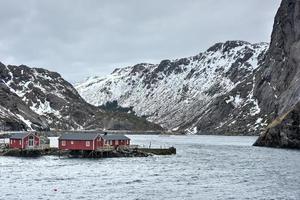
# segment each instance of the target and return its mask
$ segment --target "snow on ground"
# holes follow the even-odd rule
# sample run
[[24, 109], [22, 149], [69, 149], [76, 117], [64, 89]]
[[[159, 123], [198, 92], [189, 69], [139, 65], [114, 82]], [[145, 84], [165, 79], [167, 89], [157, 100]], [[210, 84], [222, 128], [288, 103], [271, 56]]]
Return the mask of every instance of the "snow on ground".
[[[65, 95], [62, 93], [65, 92], [65, 85], [61, 85], [61, 77], [56, 77], [52, 78], [50, 72], [46, 70], [40, 70], [38, 73], [37, 69], [33, 68], [29, 69], [32, 71], [26, 73], [27, 78], [22, 80], [22, 77], [14, 77], [13, 73], [10, 66], [6, 66], [10, 79], [3, 83], [5, 83], [9, 87], [10, 91], [14, 93], [18, 96], [35, 112], [40, 115], [44, 115], [53, 114], [60, 119], [62, 117], [59, 110], [57, 110], [51, 107], [50, 103], [47, 99], [47, 94], [51, 94], [60, 98], [61, 99], [65, 100]], [[14, 116], [25, 123], [29, 127], [31, 127], [31, 122], [21, 113]], [[37, 96], [32, 96], [31, 94], [33, 89], [41, 91], [44, 95]], [[7, 110], [0, 108], [0, 115], [4, 115]], [[70, 88], [71, 92], [78, 93], [74, 89]], [[21, 74], [24, 74], [24, 71], [22, 69]], [[31, 95], [30, 98], [26, 95]]]
[[[207, 51], [196, 56], [186, 58], [187, 64], [176, 65], [179, 74], [172, 70], [172, 65], [168, 66], [161, 70], [159, 65], [147, 64], [141, 64], [143, 69], [134, 71], [134, 66], [118, 69], [111, 74], [105, 77], [90, 77], [84, 82], [75, 86], [81, 96], [88, 102], [97, 106], [105, 104], [107, 102], [117, 100], [120, 105], [124, 107], [133, 106], [134, 111], [140, 116], [148, 116], [148, 120], [158, 123], [169, 129], [178, 129], [184, 120], [188, 121], [196, 111], [195, 108], [199, 108], [203, 107], [217, 97], [227, 93], [236, 87], [239, 83], [234, 83], [225, 75], [231, 68], [238, 58], [242, 58], [250, 49], [253, 54], [245, 63], [238, 67], [252, 71], [257, 68], [258, 55], [267, 49], [268, 44], [253, 44], [241, 42], [237, 47], [224, 51], [224, 47], [214, 51]], [[227, 103], [231, 102], [236, 107], [240, 107], [243, 103], [251, 101], [255, 104], [252, 110], [252, 114], [256, 114], [260, 112], [258, 105], [252, 95], [247, 99], [243, 99], [238, 95], [230, 97]], [[179, 61], [179, 59], [171, 61], [171, 64]], [[208, 94], [211, 90], [213, 94]], [[167, 72], [162, 71], [167, 69]], [[215, 91], [211, 89], [216, 88]]]
[[51, 114], [51, 113], [59, 117], [61, 117], [60, 112], [51, 108], [50, 103], [51, 102], [45, 101], [44, 103], [42, 102], [38, 99], [38, 103], [33, 103], [33, 104], [30, 108], [40, 115], [44, 115], [46, 113]]
[[28, 129], [29, 130], [33, 130], [31, 126], [32, 124], [30, 120], [25, 119], [22, 115], [18, 114], [16, 114], [17, 117], [27, 125]]

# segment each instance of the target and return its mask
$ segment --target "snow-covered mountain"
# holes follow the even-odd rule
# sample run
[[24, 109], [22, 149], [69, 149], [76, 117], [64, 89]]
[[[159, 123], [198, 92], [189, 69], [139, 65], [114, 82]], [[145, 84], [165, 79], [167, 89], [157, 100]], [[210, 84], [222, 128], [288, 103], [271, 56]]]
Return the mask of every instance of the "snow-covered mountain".
[[224, 43], [218, 43], [211, 47], [206, 51], [195, 56], [173, 60], [164, 60], [157, 64], [153, 64], [143, 63], [128, 67], [116, 69], [109, 75], [105, 77], [92, 77], [81, 83], [75, 86], [81, 96], [88, 102], [97, 106], [116, 100], [121, 107], [132, 107], [136, 114], [140, 116], [146, 116], [148, 120], [161, 125], [168, 130], [192, 133], [201, 132], [205, 133], [252, 134], [258, 132], [260, 128], [264, 126], [265, 119], [264, 116], [260, 116], [260, 109], [257, 101], [253, 96], [255, 78], [254, 74], [263, 58], [268, 47], [267, 43], [252, 44], [242, 41], [228, 41]]
[[40, 117], [40, 116], [30, 109], [28, 105], [18, 96], [13, 92], [11, 90], [7, 85], [0, 81], [0, 130], [25, 130], [27, 127], [31, 127], [28, 129], [40, 129], [45, 130], [49, 129], [47, 122]]
[[0, 64], [0, 96], [1, 100], [0, 105], [0, 130], [12, 130], [37, 129], [50, 130], [48, 129], [63, 130], [86, 129], [104, 128], [121, 129], [158, 130], [160, 127], [148, 122], [144, 119], [140, 119], [132, 115], [125, 113], [109, 113], [89, 104], [81, 97], [73, 86], [62, 78], [58, 73], [39, 68], [30, 68], [24, 65], [18, 66]]

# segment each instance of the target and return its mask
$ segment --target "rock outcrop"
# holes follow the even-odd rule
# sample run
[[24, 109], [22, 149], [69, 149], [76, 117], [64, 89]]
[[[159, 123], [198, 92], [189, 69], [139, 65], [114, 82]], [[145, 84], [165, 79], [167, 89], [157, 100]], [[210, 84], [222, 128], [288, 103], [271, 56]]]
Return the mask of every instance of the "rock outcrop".
[[300, 149], [300, 101], [292, 110], [275, 119], [272, 123], [270, 123], [266, 130], [258, 139], [255, 143], [254, 146], [263, 146], [274, 147], [291, 148], [295, 148]]
[[299, 128], [299, 111], [300, 91], [300, 0], [283, 0], [277, 13], [275, 18], [270, 46], [263, 63], [256, 76], [256, 86], [254, 92], [254, 96], [258, 99], [262, 114], [268, 116], [270, 124], [266, 131], [259, 138], [255, 145], [266, 146], [286, 147], [299, 148], [299, 139], [300, 135]]

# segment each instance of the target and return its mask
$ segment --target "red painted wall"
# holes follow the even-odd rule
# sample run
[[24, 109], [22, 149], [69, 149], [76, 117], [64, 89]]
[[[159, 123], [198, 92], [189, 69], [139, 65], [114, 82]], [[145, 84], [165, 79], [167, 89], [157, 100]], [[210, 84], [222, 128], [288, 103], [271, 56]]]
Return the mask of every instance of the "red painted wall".
[[107, 142], [104, 144], [109, 145], [116, 147], [119, 146], [126, 146], [130, 145], [130, 140], [112, 140], [110, 141], [105, 141]]
[[130, 145], [130, 140], [119, 140], [118, 143], [119, 145], [123, 145], [124, 146], [125, 145], [126, 146]]
[[[92, 150], [94, 149], [93, 144], [95, 144], [95, 141], [90, 140], [87, 142], [90, 142], [90, 144], [88, 147], [86, 144], [87, 141], [86, 140], [59, 140], [59, 149], [66, 150]], [[65, 141], [65, 145], [63, 145], [63, 142]]]
[[[27, 136], [23, 139], [23, 148], [26, 148], [28, 146], [29, 140], [29, 135]], [[40, 145], [40, 139], [36, 136], [34, 136], [34, 145], [35, 147]]]
[[96, 149], [100, 147], [103, 147], [104, 145], [104, 141], [101, 137], [97, 137], [96, 142], [96, 147], [95, 145]]
[[9, 148], [16, 148], [21, 149], [22, 147], [22, 140], [20, 139], [10, 139], [9, 146]]
[[[59, 149], [64, 150], [95, 150], [104, 146], [105, 145], [109, 145], [109, 143], [104, 144], [104, 140], [100, 136], [93, 140], [89, 140], [90, 142], [90, 146], [86, 146], [86, 140], [62, 140], [60, 138], [59, 143]], [[118, 147], [116, 146], [126, 145], [130, 145], [130, 140], [118, 140], [118, 145], [117, 142], [114, 140], [113, 139], [111, 146]], [[65, 145], [63, 147], [63, 141], [65, 142]], [[94, 147], [93, 145], [94, 143]]]
[[[24, 140], [20, 139], [10, 139], [9, 147], [12, 148], [24, 149], [28, 147], [29, 136], [31, 135], [32, 134], [28, 135], [24, 138], [22, 139]], [[33, 134], [34, 138], [34, 147], [36, 147], [40, 146], [40, 138], [38, 136], [34, 135]]]

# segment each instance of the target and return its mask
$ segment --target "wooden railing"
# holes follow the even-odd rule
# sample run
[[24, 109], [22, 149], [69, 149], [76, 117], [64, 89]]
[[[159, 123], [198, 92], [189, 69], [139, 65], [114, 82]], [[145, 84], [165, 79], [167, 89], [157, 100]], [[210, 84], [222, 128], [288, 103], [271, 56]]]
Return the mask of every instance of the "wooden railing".
[[116, 147], [114, 146], [108, 145], [104, 145], [106, 146], [98, 147], [97, 150], [100, 151], [111, 151], [115, 149], [115, 148], [120, 149], [135, 149], [139, 147], [138, 145], [120, 145]]
[[117, 147], [120, 149], [135, 149], [139, 148], [139, 145], [121, 145]]
[[29, 149], [36, 150], [41, 150], [50, 148], [50, 145], [48, 144], [40, 144], [39, 146], [35, 146], [29, 147], [31, 146], [26, 146], [25, 149], [31, 150]]
[[97, 150], [100, 151], [110, 151], [114, 150], [114, 146], [106, 145], [107, 146], [98, 147]]

